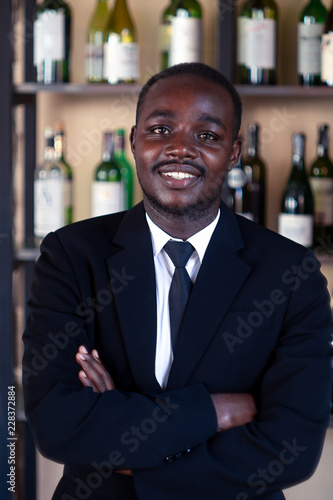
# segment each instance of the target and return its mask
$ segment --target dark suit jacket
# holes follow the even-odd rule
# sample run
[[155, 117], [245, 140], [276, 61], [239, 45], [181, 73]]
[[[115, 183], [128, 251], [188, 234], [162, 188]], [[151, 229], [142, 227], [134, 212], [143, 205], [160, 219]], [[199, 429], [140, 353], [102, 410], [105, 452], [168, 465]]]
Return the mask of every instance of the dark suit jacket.
[[[25, 350], [23, 374], [26, 414], [41, 452], [51, 459], [65, 464], [64, 475], [53, 499], [84, 499], [197, 500], [245, 500], [249, 498], [282, 499], [281, 489], [307, 478], [313, 471], [319, 458], [329, 417], [331, 377], [330, 358], [331, 315], [326, 282], [311, 251], [232, 213], [222, 203], [220, 219], [207, 250], [185, 314], [166, 391], [162, 391], [154, 376], [156, 321], [155, 277], [151, 241], [143, 207], [140, 203], [131, 211], [75, 223], [47, 236], [42, 244], [29, 303], [30, 313], [24, 335]], [[217, 420], [210, 393], [254, 393], [259, 410], [258, 421], [216, 434]], [[82, 387], [77, 377], [78, 369], [74, 356], [80, 344], [97, 348], [117, 387], [101, 395]], [[133, 478], [117, 474], [116, 469], [133, 469]]]

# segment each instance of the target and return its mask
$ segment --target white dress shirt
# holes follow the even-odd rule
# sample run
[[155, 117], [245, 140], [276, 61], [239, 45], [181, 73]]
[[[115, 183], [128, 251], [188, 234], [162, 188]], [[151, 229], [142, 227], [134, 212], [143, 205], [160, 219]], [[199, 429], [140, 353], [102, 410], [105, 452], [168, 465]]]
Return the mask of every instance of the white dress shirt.
[[[163, 389], [166, 387], [173, 359], [173, 355], [171, 343], [169, 308], [168, 295], [175, 266], [163, 247], [170, 240], [183, 241], [172, 237], [155, 224], [146, 213], [147, 220], [151, 234], [155, 268], [156, 282], [157, 316], [157, 333], [155, 363], [155, 375], [157, 380]], [[186, 269], [193, 283], [195, 282], [198, 273], [208, 245], [216, 226], [220, 216], [220, 210], [214, 221], [203, 229], [186, 240], [191, 243], [195, 250], [186, 265]]]

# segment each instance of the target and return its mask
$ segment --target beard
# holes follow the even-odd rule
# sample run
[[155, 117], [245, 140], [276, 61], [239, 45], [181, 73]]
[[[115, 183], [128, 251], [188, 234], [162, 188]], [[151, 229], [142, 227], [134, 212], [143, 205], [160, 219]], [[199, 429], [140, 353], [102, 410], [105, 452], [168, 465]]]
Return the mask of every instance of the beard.
[[191, 222], [192, 221], [196, 221], [204, 218], [219, 206], [222, 194], [223, 183], [217, 184], [205, 193], [203, 193], [202, 199], [199, 199], [192, 203], [188, 203], [187, 205], [177, 206], [171, 206], [161, 200], [153, 193], [149, 193], [145, 188], [138, 174], [138, 180], [144, 196], [149, 202], [152, 208], [163, 217], [177, 219], [181, 218], [185, 221]]

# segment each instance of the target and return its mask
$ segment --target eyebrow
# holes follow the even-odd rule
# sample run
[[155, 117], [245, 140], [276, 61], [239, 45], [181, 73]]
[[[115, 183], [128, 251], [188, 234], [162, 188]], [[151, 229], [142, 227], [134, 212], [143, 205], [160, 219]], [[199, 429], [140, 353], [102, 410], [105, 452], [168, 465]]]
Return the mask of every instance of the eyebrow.
[[175, 114], [169, 111], [165, 110], [155, 110], [145, 118], [145, 121], [149, 120], [153, 118], [175, 118]]
[[207, 114], [204, 114], [199, 117], [199, 121], [205, 121], [203, 122], [213, 123], [221, 127], [225, 130], [226, 130], [226, 126], [225, 125], [218, 117]]

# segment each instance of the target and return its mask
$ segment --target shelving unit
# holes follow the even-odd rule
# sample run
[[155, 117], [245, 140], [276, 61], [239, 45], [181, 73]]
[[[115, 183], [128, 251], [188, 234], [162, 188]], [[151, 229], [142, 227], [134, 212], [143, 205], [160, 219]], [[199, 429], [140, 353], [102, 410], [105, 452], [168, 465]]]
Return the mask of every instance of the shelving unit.
[[[30, 23], [37, 0], [24, 0], [24, 18], [27, 22], [24, 43], [24, 83], [13, 85], [12, 64], [12, 45], [8, 34], [12, 33], [11, 2], [5, 2], [1, 9], [0, 24], [0, 39], [4, 48], [0, 53], [0, 61], [2, 70], [0, 74], [0, 107], [2, 115], [0, 138], [0, 146], [2, 154], [0, 173], [0, 325], [1, 336], [0, 357], [0, 380], [1, 408], [7, 408], [7, 387], [14, 384], [14, 354], [13, 338], [14, 332], [11, 301], [12, 293], [12, 274], [14, 269], [23, 269], [24, 278], [25, 296], [29, 293], [33, 264], [40, 252], [33, 246], [33, 179], [36, 160], [37, 134], [37, 105], [39, 96], [54, 95], [68, 99], [73, 96], [90, 99], [97, 97], [107, 98], [134, 97], [139, 94], [142, 85], [119, 85], [111, 86], [107, 84], [93, 85], [81, 83], [60, 84], [45, 86], [33, 82], [32, 40]], [[25, 200], [24, 221], [24, 237], [23, 248], [15, 249], [13, 242], [13, 192], [12, 155], [12, 130], [13, 126], [12, 107], [18, 105], [24, 107], [24, 196]], [[267, 106], [272, 102], [282, 106], [286, 103], [307, 103], [309, 99], [322, 104], [327, 98], [333, 110], [333, 89], [324, 87], [306, 89], [296, 85], [261, 86], [259, 87], [238, 85], [237, 88], [247, 107], [253, 111], [263, 103]], [[219, 11], [217, 17], [218, 21], [217, 46], [221, 48], [218, 52], [216, 65], [229, 79], [233, 80], [234, 72], [234, 50], [222, 50], [223, 47], [235, 47], [235, 36], [234, 19], [238, 2], [230, 0], [218, 0]], [[35, 451], [29, 431], [24, 421], [24, 416], [22, 412], [17, 415], [24, 439], [21, 444], [23, 449], [24, 473], [20, 480], [20, 496], [17, 500], [36, 500], [36, 484]], [[6, 480], [1, 476], [0, 487], [0, 499], [5, 500], [14, 498], [7, 488]], [[2, 412], [0, 418], [0, 434], [2, 444], [7, 438], [7, 423]], [[0, 471], [7, 471], [7, 450], [3, 445], [0, 450]], [[325, 265], [333, 264], [333, 255], [325, 256], [319, 256]]]

